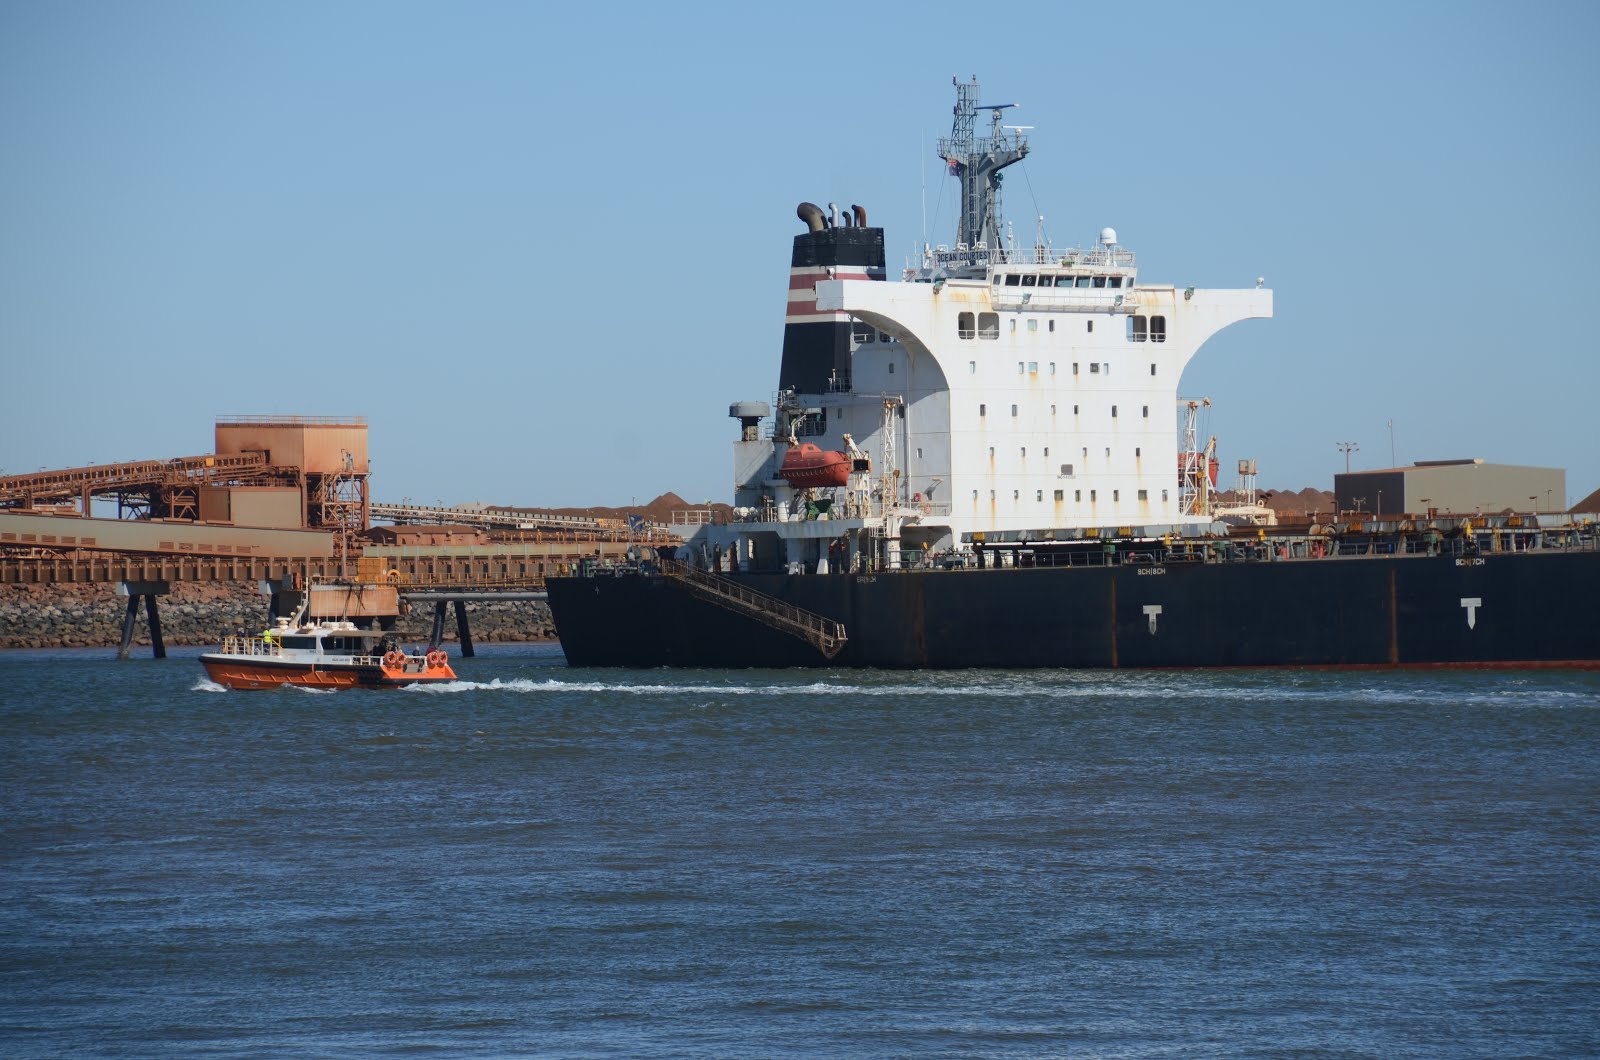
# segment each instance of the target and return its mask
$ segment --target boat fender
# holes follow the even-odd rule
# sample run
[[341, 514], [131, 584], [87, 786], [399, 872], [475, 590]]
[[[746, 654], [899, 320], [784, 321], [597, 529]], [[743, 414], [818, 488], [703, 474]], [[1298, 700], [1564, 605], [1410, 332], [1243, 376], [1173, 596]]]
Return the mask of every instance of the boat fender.
[[384, 664], [392, 668], [397, 668], [403, 665], [404, 661], [404, 656], [398, 651], [390, 651], [383, 656]]

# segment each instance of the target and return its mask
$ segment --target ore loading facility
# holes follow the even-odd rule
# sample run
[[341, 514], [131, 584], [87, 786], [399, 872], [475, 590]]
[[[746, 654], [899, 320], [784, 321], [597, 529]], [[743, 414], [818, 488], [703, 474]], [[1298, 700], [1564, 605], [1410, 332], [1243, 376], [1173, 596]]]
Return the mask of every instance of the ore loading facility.
[[432, 647], [440, 643], [451, 606], [463, 655], [474, 654], [466, 604], [473, 601], [543, 599], [544, 577], [585, 564], [625, 563], [641, 545], [672, 546], [682, 539], [665, 525], [474, 505], [456, 508], [377, 504], [371, 501], [367, 422], [360, 416], [229, 415], [216, 420], [213, 453], [0, 476], [0, 585], [113, 584], [126, 601], [119, 655], [126, 658], [143, 609], [154, 655], [164, 657], [159, 601], [178, 582], [252, 583], [262, 595], [267, 618], [294, 611], [309, 598], [307, 614], [390, 628], [409, 607], [433, 607]]

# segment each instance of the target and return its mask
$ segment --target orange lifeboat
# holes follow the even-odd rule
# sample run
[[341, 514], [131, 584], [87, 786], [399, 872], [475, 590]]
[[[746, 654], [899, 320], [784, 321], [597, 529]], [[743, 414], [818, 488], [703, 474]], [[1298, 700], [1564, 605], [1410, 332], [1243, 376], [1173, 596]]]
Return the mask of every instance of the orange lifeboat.
[[843, 486], [847, 484], [851, 466], [849, 458], [843, 452], [822, 450], [812, 443], [802, 443], [790, 448], [785, 456], [778, 474], [795, 488], [818, 488]]
[[1208, 462], [1206, 457], [1203, 453], [1195, 452], [1190, 453], [1180, 452], [1177, 455], [1178, 468], [1181, 476], [1185, 474], [1191, 469], [1198, 471], [1201, 467], [1207, 467], [1209, 480], [1212, 487], [1216, 486], [1218, 478], [1219, 462], [1215, 457], [1211, 457]]

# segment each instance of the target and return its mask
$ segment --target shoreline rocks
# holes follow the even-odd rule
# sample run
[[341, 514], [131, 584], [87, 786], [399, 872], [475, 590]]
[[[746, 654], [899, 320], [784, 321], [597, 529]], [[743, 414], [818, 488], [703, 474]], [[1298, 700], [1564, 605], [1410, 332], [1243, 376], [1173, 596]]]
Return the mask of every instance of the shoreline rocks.
[[[76, 584], [62, 583], [46, 585], [0, 585], [0, 648], [118, 647], [128, 598], [117, 595], [115, 583]], [[157, 599], [164, 643], [168, 646], [213, 645], [223, 632], [242, 628], [255, 632], [267, 627], [267, 600], [249, 583], [219, 582], [174, 582], [171, 594]], [[538, 641], [554, 639], [555, 633], [548, 606], [543, 601], [515, 602], [467, 603], [470, 632], [475, 643]], [[405, 641], [426, 642], [432, 626], [432, 607], [416, 607], [398, 620], [395, 632]], [[132, 644], [147, 647], [150, 643], [147, 615], [141, 605]], [[452, 607], [446, 613], [444, 640], [449, 643], [458, 641]]]

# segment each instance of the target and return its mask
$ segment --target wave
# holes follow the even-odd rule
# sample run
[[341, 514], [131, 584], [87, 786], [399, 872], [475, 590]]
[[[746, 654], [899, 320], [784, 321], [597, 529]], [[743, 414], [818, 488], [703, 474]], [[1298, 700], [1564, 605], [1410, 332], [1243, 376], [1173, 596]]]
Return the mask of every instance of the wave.
[[210, 692], [225, 692], [229, 691], [226, 687], [205, 677], [199, 677], [195, 684], [191, 686], [191, 691]]

